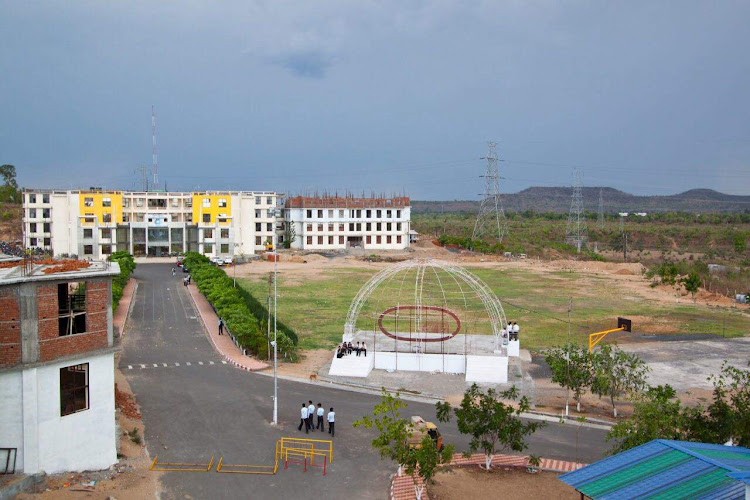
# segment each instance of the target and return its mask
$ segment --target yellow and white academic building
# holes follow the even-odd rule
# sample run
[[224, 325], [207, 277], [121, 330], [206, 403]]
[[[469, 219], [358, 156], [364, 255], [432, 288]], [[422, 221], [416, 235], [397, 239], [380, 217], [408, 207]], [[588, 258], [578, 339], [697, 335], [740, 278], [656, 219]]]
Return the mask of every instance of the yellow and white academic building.
[[57, 256], [66, 254], [88, 259], [101, 259], [116, 251], [126, 251], [136, 256], [163, 256], [190, 251], [199, 252], [209, 256], [230, 257], [255, 253], [263, 250], [269, 242], [275, 246], [279, 235], [283, 235], [283, 222], [277, 223], [277, 203], [280, 196], [274, 192], [161, 192], [157, 191], [139, 192], [92, 189], [88, 190], [25, 190], [23, 202], [24, 214], [24, 239], [27, 248], [41, 248]]
[[263, 252], [269, 243], [275, 248], [284, 244], [284, 238], [293, 235], [291, 247], [299, 250], [326, 251], [356, 248], [367, 250], [400, 250], [409, 247], [410, 215], [409, 198], [295, 197], [287, 199], [277, 192], [231, 191], [180, 192], [149, 191], [141, 192], [94, 189], [84, 190], [56, 190], [26, 189], [23, 198], [25, 247], [44, 249], [55, 256], [74, 255], [86, 259], [103, 259], [115, 251], [126, 251], [136, 256], [165, 256], [192, 251], [212, 257], [230, 258]]

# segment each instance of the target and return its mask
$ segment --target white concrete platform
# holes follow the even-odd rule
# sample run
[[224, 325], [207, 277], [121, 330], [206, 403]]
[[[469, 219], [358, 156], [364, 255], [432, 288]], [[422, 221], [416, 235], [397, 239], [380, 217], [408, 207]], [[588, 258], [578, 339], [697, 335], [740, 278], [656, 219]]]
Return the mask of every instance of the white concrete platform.
[[466, 382], [489, 383], [507, 383], [508, 379], [508, 358], [503, 356], [467, 356], [466, 363]]
[[338, 358], [334, 355], [328, 375], [360, 378], [364, 378], [368, 376], [374, 367], [374, 357], [372, 352], [368, 352], [368, 356], [362, 355], [358, 357], [355, 353]]
[[507, 351], [508, 357], [520, 357], [520, 340], [508, 340]]

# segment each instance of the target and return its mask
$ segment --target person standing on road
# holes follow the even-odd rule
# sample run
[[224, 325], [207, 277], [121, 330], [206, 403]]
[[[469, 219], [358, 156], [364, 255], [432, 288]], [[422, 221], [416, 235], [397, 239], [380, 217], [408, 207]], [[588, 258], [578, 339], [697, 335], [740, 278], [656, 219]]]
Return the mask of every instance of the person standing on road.
[[301, 415], [301, 419], [300, 424], [298, 427], [298, 431], [301, 431], [303, 424], [305, 427], [306, 433], [310, 432], [309, 431], [308, 422], [308, 411], [307, 407], [304, 402], [303, 404], [302, 402]]
[[324, 420], [324, 408], [323, 408], [321, 403], [319, 402], [317, 406], [316, 415], [317, 413], [317, 421], [316, 430], [319, 429], [322, 433], [325, 429]]
[[335, 414], [334, 409], [335, 408], [331, 407], [328, 413], [327, 418], [329, 426], [328, 434], [329, 433], [333, 438], [335, 435]]
[[308, 426], [310, 430], [314, 430], [315, 405], [313, 404], [312, 400], [309, 400], [308, 413]]
[[223, 335], [224, 323], [222, 318], [219, 318], [218, 323], [218, 327], [219, 335]]
[[173, 278], [176, 274], [176, 271], [174, 267], [173, 268], [172, 266], [171, 271]]

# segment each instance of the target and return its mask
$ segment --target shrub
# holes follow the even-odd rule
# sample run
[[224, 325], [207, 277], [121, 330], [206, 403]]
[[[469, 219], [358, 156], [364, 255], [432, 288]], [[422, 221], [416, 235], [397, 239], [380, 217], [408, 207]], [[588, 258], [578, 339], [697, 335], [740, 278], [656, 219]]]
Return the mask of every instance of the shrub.
[[112, 288], [112, 292], [113, 310], [116, 309], [123, 295], [123, 291], [136, 267], [136, 264], [132, 255], [124, 251], [119, 251], [112, 254], [108, 257], [108, 261], [118, 263], [120, 267], [120, 274], [113, 279]]

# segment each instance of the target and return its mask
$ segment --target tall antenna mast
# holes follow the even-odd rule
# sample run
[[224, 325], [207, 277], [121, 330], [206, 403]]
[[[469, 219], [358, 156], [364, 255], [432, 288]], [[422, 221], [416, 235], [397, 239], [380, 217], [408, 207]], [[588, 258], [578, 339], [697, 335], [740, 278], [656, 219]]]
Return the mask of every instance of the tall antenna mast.
[[582, 173], [580, 169], [574, 168], [573, 172], [574, 178], [573, 193], [566, 233], [566, 243], [576, 247], [579, 254], [582, 248], [587, 245], [587, 229], [584, 214], [582, 191]]
[[152, 104], [152, 161], [153, 183], [155, 189], [158, 185], [158, 170], [157, 153], [156, 130], [156, 118], [155, 109]]
[[488, 153], [486, 157], [482, 158], [487, 160], [487, 168], [486, 173], [483, 177], [485, 178], [485, 189], [471, 239], [496, 238], [498, 243], [502, 242], [504, 237], [507, 232], [507, 222], [500, 198], [499, 181], [500, 177], [498, 167], [499, 160], [495, 149], [497, 144], [494, 142], [488, 142]]

